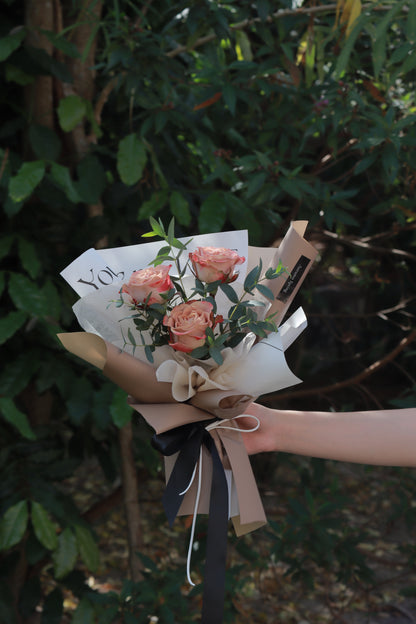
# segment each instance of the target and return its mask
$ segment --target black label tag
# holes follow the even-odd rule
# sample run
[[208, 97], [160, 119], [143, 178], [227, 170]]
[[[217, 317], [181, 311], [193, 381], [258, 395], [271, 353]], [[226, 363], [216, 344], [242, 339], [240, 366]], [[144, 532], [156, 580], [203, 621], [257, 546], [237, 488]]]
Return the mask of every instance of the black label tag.
[[276, 299], [281, 301], [285, 303], [289, 299], [305, 272], [311, 261], [307, 257], [302, 255], [297, 262], [276, 298]]

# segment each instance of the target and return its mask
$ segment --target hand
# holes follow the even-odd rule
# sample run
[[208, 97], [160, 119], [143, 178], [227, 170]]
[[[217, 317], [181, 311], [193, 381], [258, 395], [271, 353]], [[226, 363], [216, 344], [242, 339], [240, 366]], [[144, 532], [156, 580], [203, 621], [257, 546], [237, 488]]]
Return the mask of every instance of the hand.
[[[260, 428], [253, 432], [241, 433], [248, 455], [263, 452], [278, 451], [277, 445], [279, 430], [279, 425], [278, 412], [256, 403], [252, 403], [244, 410], [244, 415], [254, 415], [260, 422]], [[255, 424], [254, 419], [241, 417], [236, 421], [239, 428], [249, 430], [253, 428]]]

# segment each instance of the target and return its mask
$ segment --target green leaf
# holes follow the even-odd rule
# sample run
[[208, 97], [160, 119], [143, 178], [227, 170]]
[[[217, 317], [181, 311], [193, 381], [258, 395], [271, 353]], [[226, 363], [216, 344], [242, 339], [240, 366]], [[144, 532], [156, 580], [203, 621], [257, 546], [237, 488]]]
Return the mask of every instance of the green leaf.
[[221, 231], [225, 223], [227, 215], [227, 208], [225, 196], [221, 191], [215, 191], [202, 203], [198, 219], [198, 224], [200, 233], [205, 234], [203, 233], [217, 232]]
[[24, 28], [20, 28], [16, 33], [0, 38], [0, 62], [4, 61], [7, 58], [20, 46], [26, 35], [26, 31]]
[[17, 174], [10, 179], [9, 190], [9, 195], [14, 202], [18, 202], [22, 201], [31, 195], [43, 178], [45, 171], [45, 164], [43, 160], [34, 161], [23, 163]]
[[26, 500], [22, 500], [8, 509], [0, 520], [0, 550], [7, 550], [20, 542], [23, 537], [27, 527], [28, 521], [28, 506]]
[[35, 440], [36, 436], [30, 425], [26, 415], [19, 410], [11, 398], [1, 397], [0, 400], [0, 413], [4, 419], [16, 428], [23, 437], [31, 440]]
[[39, 353], [35, 351], [27, 351], [19, 355], [9, 361], [7, 366], [2, 369], [0, 373], [0, 394], [9, 397], [14, 397], [25, 388], [33, 375], [38, 369], [38, 363]]
[[47, 511], [40, 503], [33, 501], [31, 508], [31, 519], [36, 537], [43, 546], [49, 550], [55, 550], [57, 546], [58, 542], [56, 531], [58, 526], [52, 522]]
[[354, 169], [354, 175], [357, 175], [363, 172], [375, 162], [377, 158], [377, 154], [375, 153], [371, 153], [359, 161], [357, 163]]
[[79, 180], [75, 184], [76, 191], [84, 202], [90, 205], [98, 203], [105, 188], [107, 183], [104, 169], [96, 156], [90, 154], [81, 160], [77, 167], [77, 172]]
[[13, 82], [21, 86], [26, 86], [35, 82], [35, 77], [26, 73], [20, 68], [10, 63], [6, 63], [5, 70], [5, 77], [7, 82]]
[[195, 349], [190, 353], [191, 357], [195, 358], [196, 359], [200, 359], [205, 357], [209, 354], [207, 346], [203, 345], [204, 346], [198, 347]]
[[15, 236], [13, 235], [8, 235], [0, 239], [0, 259], [3, 259], [9, 253], [11, 246], [14, 241]]
[[73, 624], [95, 624], [96, 621], [93, 606], [84, 596], [79, 603], [72, 617], [71, 622]]
[[144, 144], [135, 133], [133, 133], [123, 138], [119, 143], [117, 158], [117, 169], [121, 179], [126, 186], [130, 186], [137, 183], [142, 177], [143, 170], [147, 160], [147, 156], [146, 149]]
[[36, 278], [39, 274], [41, 268], [41, 264], [36, 251], [34, 244], [23, 237], [18, 237], [18, 250], [20, 259], [23, 267], [29, 274], [31, 278]]
[[408, 4], [408, 14], [406, 23], [406, 27], [405, 29], [407, 38], [414, 47], [416, 40], [416, 3], [412, 2]]
[[22, 274], [14, 273], [10, 276], [9, 289], [9, 293], [16, 307], [32, 316], [39, 317], [44, 317], [50, 314], [50, 307], [48, 299], [43, 290], [38, 287], [34, 282]]
[[237, 294], [233, 288], [228, 284], [224, 283], [222, 283], [221, 285], [220, 283], [220, 288], [231, 302], [234, 303], [238, 303], [239, 299]]
[[172, 214], [179, 224], [188, 227], [191, 222], [191, 215], [188, 202], [183, 196], [182, 194], [175, 190], [171, 195], [169, 199], [170, 210]]
[[223, 94], [225, 102], [230, 112], [234, 117], [236, 109], [236, 104], [237, 96], [235, 87], [231, 84], [227, 82], [223, 87]]
[[260, 277], [261, 273], [261, 267], [259, 266], [255, 266], [247, 275], [244, 282], [244, 290], [247, 292], [251, 292], [257, 283]]
[[[411, 53], [413, 49], [413, 45], [409, 42], [405, 42], [404, 44], [394, 50], [389, 60], [393, 64], [402, 62], [404, 59], [408, 57], [409, 53]], [[413, 6], [416, 7], [416, 4]]]
[[95, 572], [98, 568], [100, 557], [98, 547], [90, 529], [80, 525], [75, 525], [75, 533], [77, 541], [79, 553], [84, 563], [89, 571]]
[[354, 21], [354, 26], [347, 39], [338, 57], [338, 60], [334, 72], [334, 78], [337, 80], [346, 69], [356, 41], [365, 25], [370, 21], [370, 14], [363, 13]]
[[81, 199], [76, 189], [74, 181], [72, 180], [70, 172], [68, 168], [64, 166], [57, 163], [53, 163], [51, 167], [50, 173], [53, 180], [64, 192], [67, 198], [73, 203], [79, 203]]
[[398, 170], [399, 166], [399, 160], [397, 151], [392, 143], [386, 143], [383, 150], [382, 155], [382, 161], [383, 167], [387, 177], [388, 183], [393, 183], [397, 175]]
[[251, 45], [248, 36], [244, 30], [235, 30], [236, 42], [236, 46], [237, 58], [241, 61], [251, 62], [253, 59], [253, 54], [251, 49]]
[[150, 224], [152, 228], [152, 233], [163, 238], [166, 236], [165, 230], [163, 224], [158, 221], [152, 216], [150, 216], [149, 219]]
[[7, 315], [0, 318], [0, 344], [3, 344], [21, 328], [25, 321], [27, 317], [26, 313], [19, 311], [12, 311]]
[[36, 124], [32, 124], [29, 129], [29, 140], [33, 151], [38, 158], [53, 161], [57, 160], [60, 154], [62, 147], [61, 141], [54, 131], [49, 128], [48, 127]]
[[380, 72], [383, 67], [385, 63], [386, 57], [386, 47], [387, 43], [386, 38], [386, 34], [384, 31], [378, 38], [373, 41], [372, 54], [374, 71], [374, 75], [377, 81], [378, 80]]
[[122, 428], [123, 426], [130, 422], [132, 415], [132, 408], [128, 405], [127, 400], [126, 394], [120, 387], [114, 391], [113, 399], [110, 406], [110, 411], [112, 418], [113, 422], [118, 428]]
[[245, 195], [247, 199], [251, 198], [254, 195], [263, 187], [267, 179], [268, 175], [266, 172], [262, 172], [250, 175], [247, 186], [247, 190]]
[[62, 35], [58, 35], [52, 31], [42, 30], [42, 32], [55, 47], [66, 55], [72, 58], [80, 58], [80, 54], [76, 45], [66, 39]]
[[66, 132], [72, 131], [84, 118], [87, 112], [87, 107], [84, 99], [77, 95], [70, 95], [60, 100], [59, 105], [57, 110], [59, 122], [62, 129]]
[[262, 295], [268, 299], [273, 301], [274, 299], [274, 295], [272, 291], [266, 286], [263, 284], [258, 284], [257, 283], [256, 288]]
[[223, 357], [222, 357], [220, 349], [214, 345], [209, 346], [209, 353], [210, 355], [218, 365], [222, 365], [223, 363]]
[[168, 200], [168, 192], [164, 190], [154, 192], [150, 199], [142, 204], [139, 209], [138, 214], [138, 221], [146, 220], [158, 213], [166, 204]]
[[301, 199], [303, 195], [301, 190], [298, 185], [296, 179], [293, 179], [281, 177], [279, 179], [279, 186], [288, 194], [293, 197], [297, 199]]
[[52, 556], [54, 564], [56, 578], [60, 579], [67, 575], [74, 567], [77, 559], [78, 553], [76, 538], [70, 527], [66, 527], [58, 537], [58, 545]]

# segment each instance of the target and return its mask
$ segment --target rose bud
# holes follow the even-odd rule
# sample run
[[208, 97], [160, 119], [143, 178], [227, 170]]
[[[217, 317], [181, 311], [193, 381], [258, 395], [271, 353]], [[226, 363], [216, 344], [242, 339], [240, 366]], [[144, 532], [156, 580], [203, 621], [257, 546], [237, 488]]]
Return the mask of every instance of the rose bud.
[[149, 305], [156, 303], [162, 304], [166, 300], [161, 296], [167, 293], [174, 287], [168, 274], [172, 265], [160, 265], [156, 267], [150, 267], [133, 272], [127, 284], [123, 284], [121, 292], [130, 296], [133, 304], [142, 304], [145, 302]]
[[209, 283], [219, 281], [228, 283], [233, 281], [237, 278], [237, 274], [233, 272], [235, 265], [245, 263], [245, 258], [240, 256], [233, 250], [224, 248], [206, 247], [198, 247], [194, 252], [190, 252], [189, 255], [196, 277], [202, 282]]
[[210, 302], [204, 301], [191, 301], [177, 305], [171, 310], [170, 314], [165, 316], [162, 323], [169, 328], [171, 339], [169, 344], [173, 349], [187, 353], [198, 347], [203, 346], [206, 338], [205, 332], [207, 328], [213, 326], [212, 317], [213, 306]]

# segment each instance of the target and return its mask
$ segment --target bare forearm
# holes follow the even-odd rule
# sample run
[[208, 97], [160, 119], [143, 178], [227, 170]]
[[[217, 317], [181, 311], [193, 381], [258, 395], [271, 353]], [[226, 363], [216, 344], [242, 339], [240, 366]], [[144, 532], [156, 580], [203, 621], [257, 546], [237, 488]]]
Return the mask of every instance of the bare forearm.
[[273, 442], [277, 450], [304, 455], [351, 462], [382, 465], [416, 466], [416, 408], [405, 409], [336, 413], [327, 412], [273, 411], [279, 424], [275, 429], [276, 435]]

